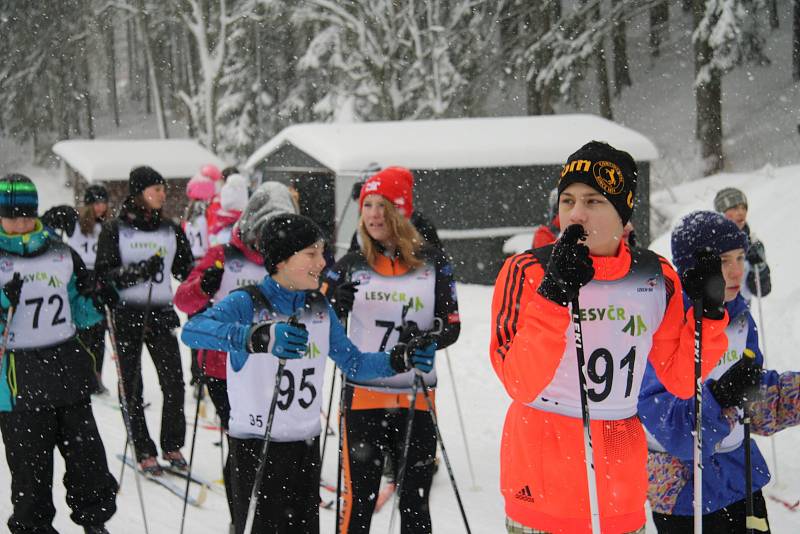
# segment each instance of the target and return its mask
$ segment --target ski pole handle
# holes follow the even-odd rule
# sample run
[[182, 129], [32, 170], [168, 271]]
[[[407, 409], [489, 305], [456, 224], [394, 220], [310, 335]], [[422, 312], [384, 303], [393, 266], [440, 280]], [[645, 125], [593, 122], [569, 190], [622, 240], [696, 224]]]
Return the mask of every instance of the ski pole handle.
[[2, 338], [2, 345], [0, 348], [0, 369], [2, 369], [3, 362], [6, 350], [7, 350], [8, 341], [10, 334], [10, 326], [15, 310], [15, 306], [11, 305], [6, 316], [6, 322], [4, 326]]

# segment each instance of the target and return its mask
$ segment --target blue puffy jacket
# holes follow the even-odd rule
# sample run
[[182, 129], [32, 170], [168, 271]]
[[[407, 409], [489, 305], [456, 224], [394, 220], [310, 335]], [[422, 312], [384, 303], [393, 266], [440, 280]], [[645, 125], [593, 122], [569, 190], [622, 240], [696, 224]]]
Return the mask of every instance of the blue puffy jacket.
[[[648, 364], [640, 392], [638, 406], [640, 418], [646, 429], [667, 452], [650, 451], [648, 461], [649, 488], [648, 499], [654, 511], [663, 514], [692, 516], [693, 512], [693, 465], [694, 443], [692, 433], [695, 418], [694, 399], [682, 400], [670, 394], [659, 381], [653, 368]], [[738, 415], [736, 408], [722, 409], [712, 394], [708, 382], [703, 385], [702, 428], [703, 442], [703, 514], [713, 512], [745, 498], [744, 443], [730, 452], [716, 452], [717, 445], [729, 434]], [[760, 397], [751, 407], [751, 433], [769, 436], [781, 429], [800, 424], [800, 373], [765, 371], [762, 376]], [[758, 364], [763, 364], [763, 357], [758, 347], [758, 336], [755, 324], [743, 297], [738, 294], [736, 299], [725, 304], [731, 321], [742, 314], [747, 314], [748, 328], [746, 347], [755, 352]], [[753, 491], [757, 491], [770, 481], [770, 472], [755, 442], [752, 442]]]
[[[247, 338], [251, 327], [254, 310], [252, 298], [244, 291], [234, 291], [213, 307], [192, 317], [183, 328], [181, 338], [184, 343], [193, 348], [201, 348], [229, 352], [233, 368], [236, 372], [243, 367], [249, 355], [246, 349]], [[384, 352], [370, 353], [361, 352], [348, 338], [332, 307], [327, 304], [330, 321], [329, 355], [349, 379], [366, 380], [395, 374], [389, 363], [389, 354]], [[268, 275], [258, 285], [259, 289], [277, 312], [288, 316], [299, 313], [303, 309], [306, 299], [306, 292], [289, 290], [282, 287]]]

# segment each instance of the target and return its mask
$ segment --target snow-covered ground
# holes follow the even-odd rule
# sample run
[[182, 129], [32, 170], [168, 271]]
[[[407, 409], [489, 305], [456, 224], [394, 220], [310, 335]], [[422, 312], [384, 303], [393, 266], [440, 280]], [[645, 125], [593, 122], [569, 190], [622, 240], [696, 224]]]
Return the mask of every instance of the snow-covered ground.
[[[508, 400], [489, 363], [487, 351], [489, 337], [491, 286], [459, 285], [463, 329], [460, 340], [448, 351], [439, 353], [440, 386], [437, 399], [442, 432], [474, 533], [503, 532], [503, 503], [498, 490], [500, 435]], [[651, 202], [670, 221], [694, 209], [710, 208], [714, 192], [727, 184], [743, 188], [750, 201], [750, 219], [753, 229], [765, 242], [773, 278], [773, 294], [764, 300], [768, 366], [782, 371], [800, 367], [795, 358], [800, 341], [800, 286], [794, 274], [800, 257], [796, 232], [800, 219], [793, 196], [800, 193], [800, 166], [765, 169], [749, 173], [719, 175], [655, 193]], [[780, 485], [773, 483], [766, 492], [793, 503], [800, 498], [800, 458], [793, 453], [800, 448], [800, 429], [790, 429], [776, 436]], [[145, 500], [151, 534], [176, 532], [180, 526], [181, 501], [153, 483], [144, 482]], [[445, 469], [441, 469], [434, 481], [432, 508], [434, 530], [439, 533], [464, 532]], [[202, 509], [188, 508], [186, 533], [226, 533], [228, 514], [223, 494], [211, 492]], [[109, 464], [116, 477], [121, 465], [114, 456], [122, 451], [125, 435], [119, 411], [108, 401], [96, 402], [94, 410], [107, 450]], [[118, 502], [119, 510], [107, 526], [113, 534], [144, 532], [132, 473], [128, 470]], [[220, 479], [219, 433], [200, 427], [198, 431], [195, 470], [208, 479]], [[31, 174], [39, 188], [44, 208], [70, 198], [55, 172], [42, 174], [40, 169], [31, 169]], [[62, 483], [63, 463], [56, 453], [54, 499], [58, 512], [54, 525], [61, 533], [79, 531], [70, 521]], [[152, 364], [144, 358], [145, 397], [154, 404], [147, 412], [151, 433], [158, 435], [161, 398]], [[768, 504], [772, 529], [776, 533], [800, 532], [800, 515], [769, 499]], [[448, 358], [458, 388], [476, 479], [473, 486], [460, 431]], [[4, 521], [10, 512], [9, 477], [6, 462], [0, 462], [0, 518]], [[327, 480], [335, 480], [337, 439], [330, 439], [322, 473]], [[386, 532], [390, 516], [388, 507], [375, 516], [373, 532]], [[331, 511], [321, 510], [322, 533], [334, 533], [334, 515]], [[187, 454], [195, 403], [187, 388]], [[116, 384], [114, 366], [107, 356], [103, 377], [107, 385]], [[654, 243], [655, 250], [669, 256], [669, 237], [663, 236]], [[769, 439], [757, 439], [771, 464]], [[183, 358], [188, 375], [188, 349]], [[213, 419], [213, 408], [206, 407], [207, 416]]]

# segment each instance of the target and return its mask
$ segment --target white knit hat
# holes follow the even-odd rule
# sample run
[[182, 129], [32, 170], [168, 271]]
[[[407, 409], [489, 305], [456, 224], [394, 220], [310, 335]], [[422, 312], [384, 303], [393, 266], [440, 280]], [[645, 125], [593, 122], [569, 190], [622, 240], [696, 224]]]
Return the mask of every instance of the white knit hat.
[[241, 174], [232, 174], [227, 179], [221, 189], [220, 194], [220, 202], [222, 210], [231, 211], [243, 211], [247, 205], [248, 199], [248, 186], [247, 181]]

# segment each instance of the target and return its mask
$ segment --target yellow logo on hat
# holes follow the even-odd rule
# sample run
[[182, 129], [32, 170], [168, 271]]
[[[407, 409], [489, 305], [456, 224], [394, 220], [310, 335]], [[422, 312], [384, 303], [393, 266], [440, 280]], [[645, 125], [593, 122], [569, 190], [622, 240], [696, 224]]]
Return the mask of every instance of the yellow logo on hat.
[[593, 164], [592, 171], [594, 177], [600, 187], [607, 193], [611, 195], [616, 195], [623, 191], [624, 183], [624, 178], [620, 168], [615, 163], [607, 161], [598, 161]]

